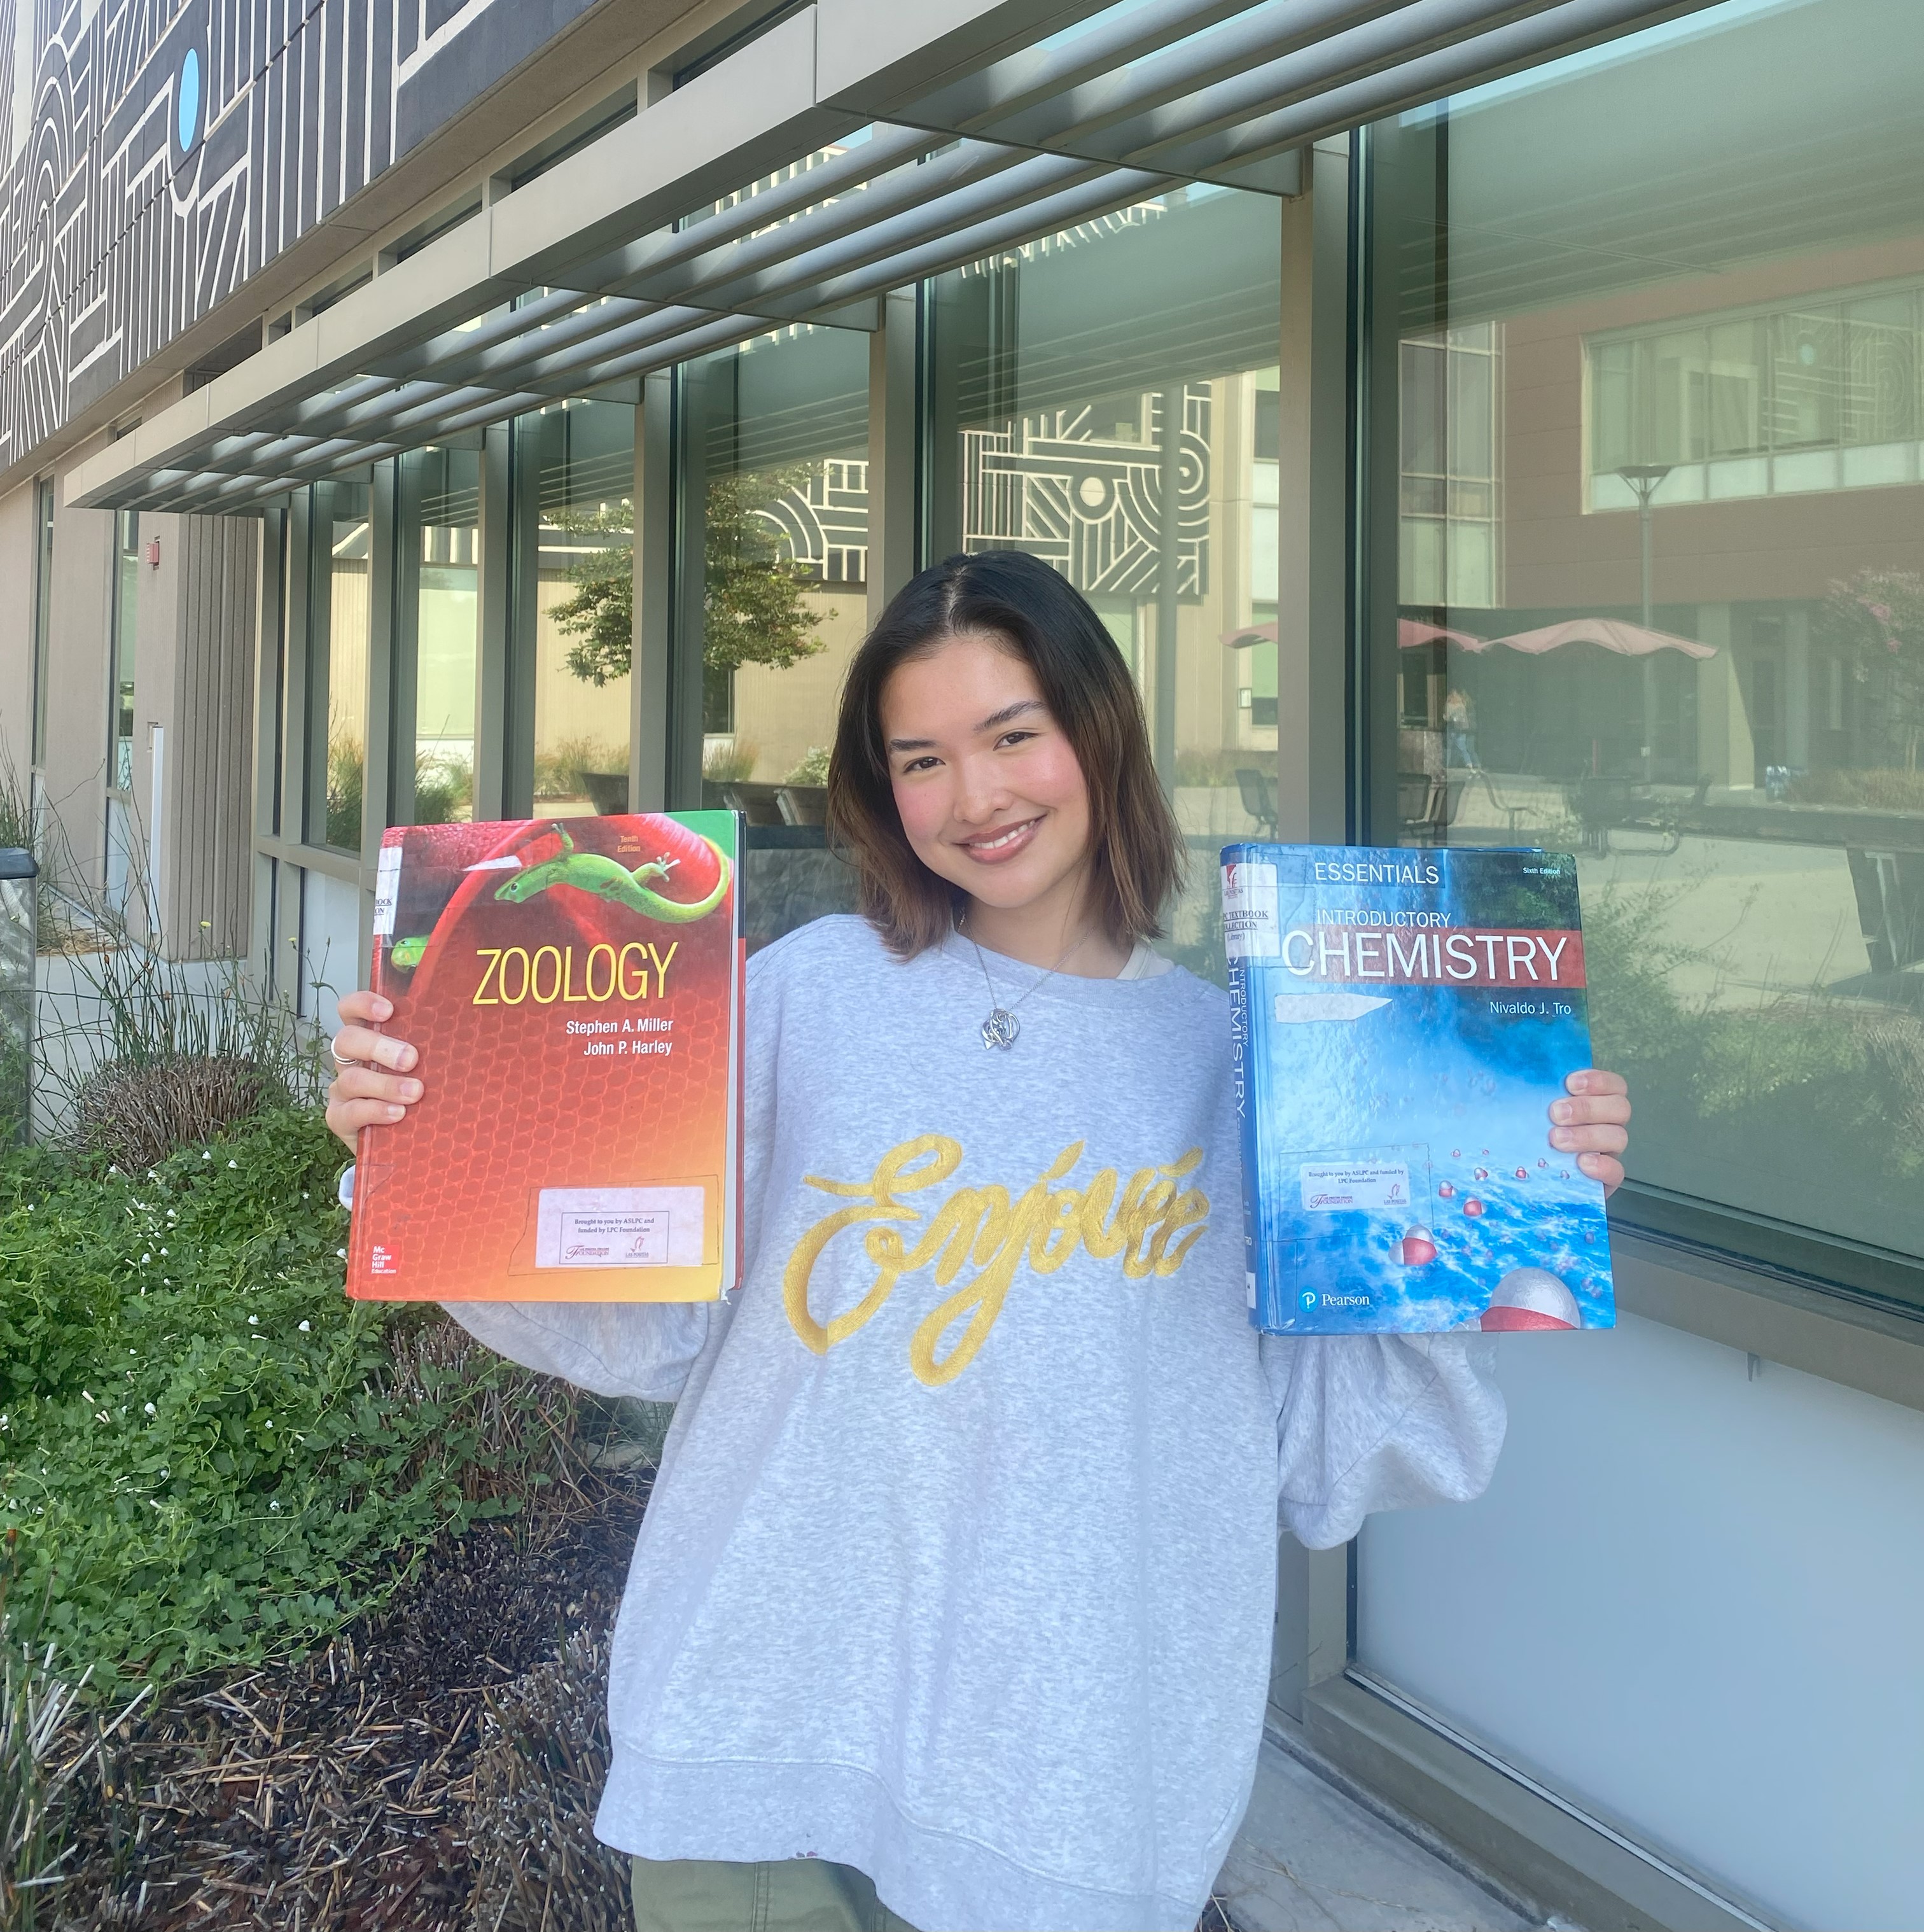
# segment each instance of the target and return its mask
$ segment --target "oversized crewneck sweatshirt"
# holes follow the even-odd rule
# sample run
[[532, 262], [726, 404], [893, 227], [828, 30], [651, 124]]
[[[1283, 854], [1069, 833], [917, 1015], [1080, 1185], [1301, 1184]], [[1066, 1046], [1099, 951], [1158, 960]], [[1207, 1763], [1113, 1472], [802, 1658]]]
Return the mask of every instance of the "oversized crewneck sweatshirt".
[[985, 1051], [978, 1029], [990, 1003], [981, 962], [962, 938], [901, 964], [859, 919], [837, 916], [792, 933], [750, 961], [746, 1022], [746, 1274], [727, 1304], [453, 1304], [449, 1312], [495, 1349], [594, 1390], [678, 1404], [614, 1634], [610, 1694], [613, 1760], [596, 1828], [610, 1845], [654, 1858], [832, 1858], [869, 1874], [885, 1904], [927, 1932], [1132, 1932], [1193, 1927], [1248, 1798], [1268, 1679], [1278, 1520], [1315, 1547], [1346, 1540], [1371, 1509], [1474, 1496], [1487, 1483], [1503, 1435], [1502, 1403], [1464, 1338], [1259, 1339], [1248, 1324], [1226, 996], [1181, 969], [1104, 981], [1053, 975], [987, 954], [996, 995], [1021, 1022], [1012, 1049]]

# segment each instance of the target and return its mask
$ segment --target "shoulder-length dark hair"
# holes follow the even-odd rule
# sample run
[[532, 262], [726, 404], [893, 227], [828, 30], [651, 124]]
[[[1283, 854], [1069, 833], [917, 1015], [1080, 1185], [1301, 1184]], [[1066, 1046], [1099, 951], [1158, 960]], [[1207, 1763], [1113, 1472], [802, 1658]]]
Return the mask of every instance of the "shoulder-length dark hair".
[[853, 658], [843, 690], [828, 780], [827, 816], [831, 836], [857, 867], [860, 909], [896, 955], [907, 959], [941, 942], [952, 928], [961, 891], [926, 868], [910, 846], [895, 805], [881, 720], [882, 692], [893, 669], [960, 634], [987, 634], [1028, 663], [1054, 719], [1068, 739], [1087, 786], [1091, 820], [1091, 889], [1095, 912], [1109, 938], [1123, 946], [1160, 935], [1159, 911], [1182, 882], [1185, 854], [1177, 825], [1154, 770], [1140, 698], [1125, 660], [1093, 609], [1058, 572], [1026, 552], [999, 550], [956, 556], [922, 572], [893, 598]]

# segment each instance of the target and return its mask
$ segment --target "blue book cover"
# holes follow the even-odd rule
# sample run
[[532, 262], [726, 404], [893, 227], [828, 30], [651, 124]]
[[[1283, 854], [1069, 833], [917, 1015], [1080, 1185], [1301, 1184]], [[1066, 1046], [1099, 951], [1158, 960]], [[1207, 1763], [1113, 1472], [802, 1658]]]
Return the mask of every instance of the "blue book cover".
[[1251, 1323], [1266, 1332], [1297, 1334], [1600, 1328], [1615, 1324], [1604, 1190], [1548, 1144], [1549, 1109], [1570, 1072], [1591, 1064], [1575, 859], [1533, 850], [1360, 848], [1240, 843], [1222, 850], [1223, 899], [1230, 977], [1236, 1096], [1242, 1136], [1246, 1260]]

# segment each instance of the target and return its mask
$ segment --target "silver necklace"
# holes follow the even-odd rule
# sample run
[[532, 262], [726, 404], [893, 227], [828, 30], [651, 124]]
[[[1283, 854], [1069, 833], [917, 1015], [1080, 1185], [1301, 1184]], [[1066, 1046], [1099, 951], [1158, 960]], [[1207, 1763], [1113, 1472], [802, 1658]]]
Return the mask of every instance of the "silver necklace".
[[1014, 1010], [1059, 970], [1087, 937], [1086, 933], [1067, 947], [1055, 964], [1028, 987], [1006, 1009], [1000, 1004], [981, 949], [971, 934], [968, 935], [984, 975], [991, 1002], [991, 1010], [981, 1024], [980, 1033], [984, 1049], [1011, 1049], [1020, 1033], [1020, 1024]]

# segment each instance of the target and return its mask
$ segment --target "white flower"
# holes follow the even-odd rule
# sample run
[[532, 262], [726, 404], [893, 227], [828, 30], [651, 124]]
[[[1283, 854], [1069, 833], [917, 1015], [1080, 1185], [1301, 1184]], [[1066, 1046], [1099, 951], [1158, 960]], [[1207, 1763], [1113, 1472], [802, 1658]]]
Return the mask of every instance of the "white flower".
[[277, 1512], [280, 1508], [280, 1503], [277, 1500], [270, 1500], [269, 1505], [270, 1510]]
[[346, 1259], [347, 1251], [343, 1248], [337, 1249], [337, 1257]]
[[309, 1321], [303, 1319], [298, 1325], [299, 1332], [304, 1333], [310, 1332], [310, 1326]]
[[230, 1159], [227, 1164], [229, 1169], [238, 1168], [238, 1164], [237, 1160]]
[[213, 1158], [211, 1150], [203, 1150], [202, 1156], [203, 1160], [210, 1160]]
[[265, 1428], [271, 1430], [274, 1426], [272, 1419], [265, 1419], [264, 1425]]
[[141, 1258], [141, 1262], [142, 1265], [150, 1264], [151, 1258], [151, 1251], [143, 1253]]
[[157, 1410], [154, 1403], [150, 1401], [143, 1405], [145, 1413], [150, 1416], [157, 1415]]
[[163, 1246], [158, 1250], [159, 1253], [163, 1257], [166, 1256], [169, 1252], [166, 1247]]
[[257, 1326], [259, 1320], [258, 1316], [250, 1315], [247, 1318], [249, 1326]]

